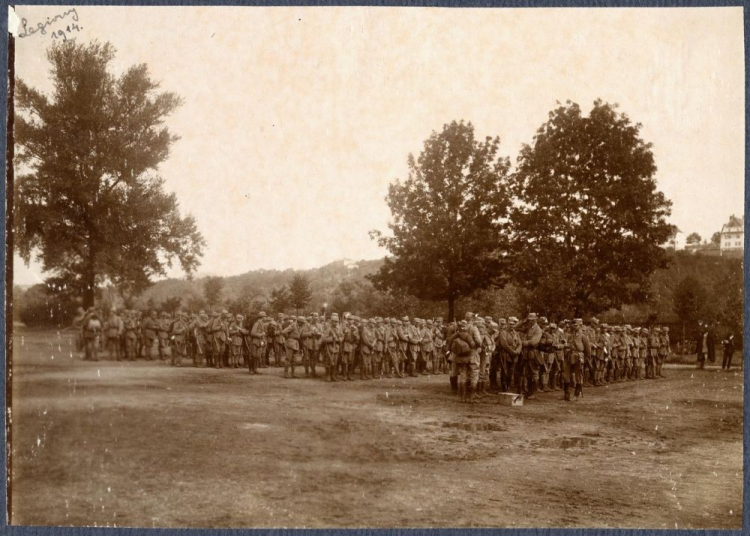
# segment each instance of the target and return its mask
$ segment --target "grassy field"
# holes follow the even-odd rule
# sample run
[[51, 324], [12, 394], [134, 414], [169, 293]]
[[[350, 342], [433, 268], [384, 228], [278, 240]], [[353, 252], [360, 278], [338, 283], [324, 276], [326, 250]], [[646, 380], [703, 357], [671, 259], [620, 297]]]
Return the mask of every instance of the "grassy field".
[[517, 409], [486, 402], [473, 406], [460, 405], [450, 393], [446, 376], [327, 384], [313, 379], [283, 380], [280, 368], [263, 369], [263, 376], [250, 376], [246, 371], [175, 368], [163, 363], [82, 362], [73, 350], [70, 334], [19, 330], [13, 335], [12, 404], [11, 524], [170, 527], [552, 527], [741, 528], [742, 516], [742, 375], [738, 372], [667, 370], [668, 378], [587, 389], [581, 402], [563, 403], [559, 392], [545, 394]]

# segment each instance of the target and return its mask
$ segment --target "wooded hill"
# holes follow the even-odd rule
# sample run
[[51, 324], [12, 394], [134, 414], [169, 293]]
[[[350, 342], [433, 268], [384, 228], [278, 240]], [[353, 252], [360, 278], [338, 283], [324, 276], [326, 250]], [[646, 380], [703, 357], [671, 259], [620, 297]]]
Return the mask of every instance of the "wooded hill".
[[[304, 312], [322, 311], [342, 313], [346, 311], [365, 316], [417, 316], [425, 318], [446, 315], [446, 303], [422, 301], [407, 295], [397, 295], [376, 290], [366, 276], [376, 273], [384, 261], [380, 259], [356, 262], [341, 260], [310, 270], [254, 270], [235, 276], [221, 278], [222, 286], [217, 308], [226, 308], [234, 313], [252, 314], [264, 310], [268, 312], [297, 312], [274, 299], [274, 293], [289, 285], [295, 275], [302, 274], [308, 282], [311, 296]], [[640, 325], [667, 323], [677, 327], [688, 336], [695, 330], [698, 321], [720, 323], [720, 331], [734, 331], [742, 339], [744, 283], [742, 259], [699, 255], [686, 252], [670, 254], [669, 268], [655, 272], [651, 278], [651, 295], [646, 303], [625, 306], [620, 309], [603, 312], [597, 316], [604, 322]], [[153, 308], [171, 311], [181, 308], [193, 311], [207, 308], [204, 289], [209, 276], [192, 280], [170, 279], [157, 282], [139, 296], [125, 301], [110, 290], [101, 291], [99, 303], [103, 309], [112, 306], [144, 309]], [[527, 294], [512, 285], [503, 288], [477, 292], [469, 299], [458, 300], [456, 311], [459, 317], [467, 311], [479, 312], [494, 317], [523, 316], [532, 311], [544, 314], [529, 298]], [[63, 303], [46, 291], [43, 284], [25, 290], [14, 288], [14, 314], [27, 324], [66, 325], [75, 304]]]

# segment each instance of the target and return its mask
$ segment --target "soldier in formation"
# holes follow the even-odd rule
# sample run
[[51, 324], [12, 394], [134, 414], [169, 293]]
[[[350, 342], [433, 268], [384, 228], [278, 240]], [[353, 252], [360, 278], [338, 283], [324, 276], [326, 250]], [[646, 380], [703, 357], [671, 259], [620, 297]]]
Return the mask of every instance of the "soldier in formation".
[[284, 378], [297, 378], [301, 366], [305, 377], [317, 378], [320, 366], [324, 371], [323, 378], [330, 382], [346, 381], [365, 380], [433, 374], [449, 374], [452, 391], [463, 401], [473, 402], [496, 392], [518, 392], [533, 400], [540, 392], [563, 390], [564, 400], [580, 399], [584, 387], [663, 377], [662, 365], [671, 352], [668, 327], [649, 328], [624, 325], [610, 326], [593, 317], [586, 325], [580, 318], [560, 321], [559, 325], [532, 312], [521, 322], [515, 317], [494, 319], [469, 313], [459, 322], [443, 323], [442, 319], [363, 317], [346, 313], [326, 318], [315, 313], [305, 316], [289, 316], [281, 314], [274, 318], [262, 312], [255, 318], [230, 314], [226, 310], [193, 314], [178, 311], [173, 315], [166, 313], [110, 310], [105, 319], [92, 308], [87, 311], [80, 309], [74, 323], [80, 329], [79, 344], [86, 360], [97, 360], [103, 345], [112, 359], [132, 361], [139, 357], [149, 360], [169, 360], [173, 366], [182, 366], [186, 360], [197, 367], [246, 368], [252, 374], [260, 374], [259, 369], [270, 366], [272, 355], [275, 365], [284, 367]]

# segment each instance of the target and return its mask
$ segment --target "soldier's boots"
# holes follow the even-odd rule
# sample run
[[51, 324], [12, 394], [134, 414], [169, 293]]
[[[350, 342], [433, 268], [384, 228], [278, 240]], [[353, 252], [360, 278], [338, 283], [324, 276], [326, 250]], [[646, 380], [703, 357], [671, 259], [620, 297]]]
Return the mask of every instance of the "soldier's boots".
[[[467, 393], [466, 391], [467, 387], [466, 383], [460, 383], [456, 382], [457, 384], [456, 388], [457, 390], [458, 395], [459, 393], [460, 402], [465, 403], [468, 401], [467, 397]], [[455, 379], [458, 380], [458, 378]]]
[[563, 382], [563, 388], [564, 394], [562, 400], [567, 401], [571, 401], [570, 392], [570, 383], [568, 382]]
[[476, 399], [480, 399], [485, 397], [486, 395], [484, 389], [485, 382], [483, 381], [478, 381], [476, 388], [474, 392], [474, 396]]
[[471, 382], [467, 382], [467, 395], [468, 403], [471, 404], [476, 404], [478, 401], [476, 394], [477, 387], [471, 384]]
[[542, 373], [541, 378], [540, 392], [545, 392], [549, 391], [547, 384], [548, 384], [548, 373]]
[[418, 375], [415, 370], [415, 364], [413, 363], [409, 363], [409, 376], [413, 377], [417, 377]]
[[535, 394], [537, 389], [537, 380], [532, 378], [529, 382], [528, 396], [527, 394], [526, 398], [531, 400], [536, 398]]
[[456, 376], [450, 376], [450, 382], [451, 390], [453, 394], [458, 394], [459, 392], [458, 377]]
[[344, 369], [346, 380], [350, 381], [354, 381], [354, 378], [351, 377], [351, 373], [352, 371], [353, 365], [349, 364], [345, 364], [347, 365], [344, 365]]

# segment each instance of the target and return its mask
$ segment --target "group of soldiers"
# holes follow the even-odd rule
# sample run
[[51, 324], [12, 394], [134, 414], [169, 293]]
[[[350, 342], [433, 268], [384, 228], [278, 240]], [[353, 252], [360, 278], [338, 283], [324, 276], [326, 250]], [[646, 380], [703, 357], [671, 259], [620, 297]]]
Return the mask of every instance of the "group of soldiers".
[[358, 369], [360, 379], [414, 376], [429, 374], [449, 374], [452, 391], [464, 402], [472, 403], [495, 392], [517, 392], [532, 400], [540, 392], [564, 390], [564, 401], [581, 398], [584, 386], [662, 377], [662, 364], [671, 352], [668, 328], [652, 327], [610, 326], [593, 318], [585, 326], [582, 319], [564, 320], [558, 325], [532, 313], [521, 321], [514, 317], [495, 319], [469, 313], [459, 322], [444, 323], [442, 319], [363, 318], [347, 313], [325, 317], [315, 313], [305, 316], [279, 314], [276, 318], [261, 312], [254, 320], [223, 311], [167, 314], [153, 311], [146, 315], [128, 309], [121, 314], [113, 309], [103, 316], [92, 308], [88, 312], [80, 311], [75, 323], [81, 330], [81, 345], [85, 350], [85, 359], [97, 360], [101, 345], [117, 360], [154, 359], [170, 360], [173, 366], [182, 366], [187, 358], [196, 367], [247, 368], [253, 375], [272, 364], [284, 368], [284, 378], [295, 378], [298, 367], [303, 367], [305, 377], [318, 377], [318, 367], [324, 367], [322, 377], [328, 381], [353, 380]]
[[571, 401], [571, 390], [576, 400], [583, 396], [583, 387], [635, 380], [663, 378], [662, 365], [671, 352], [668, 327], [652, 327], [610, 326], [594, 318], [585, 326], [582, 319], [562, 320], [559, 325], [531, 312], [523, 321], [513, 317], [495, 320], [468, 313], [464, 319], [449, 326], [445, 337], [451, 363], [451, 385], [454, 392], [459, 394], [462, 401], [471, 403], [494, 392], [514, 392], [523, 394], [533, 400], [538, 392], [564, 390], [563, 400]]

